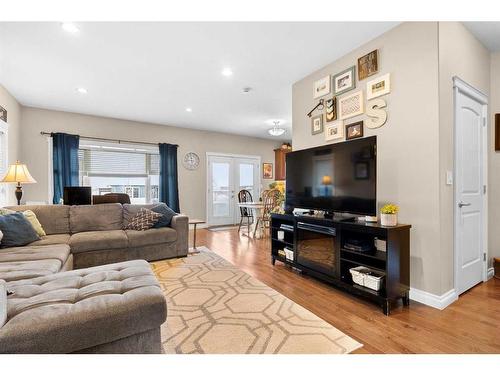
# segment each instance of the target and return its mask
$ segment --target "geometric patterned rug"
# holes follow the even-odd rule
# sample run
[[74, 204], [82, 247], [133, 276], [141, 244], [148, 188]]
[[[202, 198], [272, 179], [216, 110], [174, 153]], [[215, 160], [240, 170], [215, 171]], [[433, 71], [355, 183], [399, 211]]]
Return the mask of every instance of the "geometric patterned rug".
[[162, 340], [165, 353], [243, 354], [247, 353], [318, 354], [322, 353], [331, 354], [349, 353], [361, 347], [361, 344], [312, 313], [239, 269], [205, 247], [198, 247], [200, 252], [184, 258], [158, 261], [151, 264], [167, 299], [168, 313], [167, 321], [162, 326]]

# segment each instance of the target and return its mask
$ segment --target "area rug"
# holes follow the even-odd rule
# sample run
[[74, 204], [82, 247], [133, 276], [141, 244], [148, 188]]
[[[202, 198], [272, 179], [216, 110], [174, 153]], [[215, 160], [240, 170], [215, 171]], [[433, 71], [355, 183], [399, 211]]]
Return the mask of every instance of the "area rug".
[[348, 353], [361, 347], [361, 344], [312, 313], [244, 272], [205, 247], [198, 247], [200, 252], [184, 258], [154, 262], [152, 266], [166, 296], [168, 307], [167, 321], [162, 327], [162, 340], [165, 353], [182, 353], [233, 354], [253, 353], [312, 354], [320, 353], [333, 354]]

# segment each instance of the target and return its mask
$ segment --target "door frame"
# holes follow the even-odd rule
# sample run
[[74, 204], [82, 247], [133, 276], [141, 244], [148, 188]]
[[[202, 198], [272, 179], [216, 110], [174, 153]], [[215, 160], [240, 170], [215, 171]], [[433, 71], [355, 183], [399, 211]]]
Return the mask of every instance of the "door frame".
[[[483, 259], [483, 282], [487, 281], [488, 257], [488, 188], [488, 131], [489, 127], [488, 114], [488, 97], [483, 93], [458, 77], [454, 75], [453, 80], [453, 106], [454, 118], [453, 122], [454, 162], [453, 171], [455, 179], [457, 175], [458, 165], [457, 167], [458, 143], [457, 121], [458, 115], [457, 96], [461, 93], [477, 101], [483, 105], [483, 113], [484, 119], [481, 136], [482, 140], [482, 170], [484, 190], [482, 204], [483, 227], [482, 229], [485, 259]], [[457, 230], [459, 213], [457, 203], [458, 194], [457, 187], [457, 181], [455, 180], [453, 185], [453, 225], [454, 241], [453, 245], [454, 257], [454, 289], [458, 298], [458, 273], [459, 261], [457, 245], [458, 243], [458, 232]]]
[[209, 179], [210, 169], [209, 164], [209, 160], [211, 156], [218, 157], [239, 158], [244, 159], [249, 159], [257, 161], [257, 176], [258, 174], [257, 185], [259, 195], [262, 188], [262, 177], [261, 170], [262, 162], [261, 164], [262, 157], [258, 155], [233, 154], [231, 153], [206, 152], [206, 169], [206, 179], [205, 191], [206, 195], [205, 197], [206, 207], [206, 216], [207, 226], [211, 226], [209, 213], [209, 207], [210, 193], [209, 189], [210, 183]]

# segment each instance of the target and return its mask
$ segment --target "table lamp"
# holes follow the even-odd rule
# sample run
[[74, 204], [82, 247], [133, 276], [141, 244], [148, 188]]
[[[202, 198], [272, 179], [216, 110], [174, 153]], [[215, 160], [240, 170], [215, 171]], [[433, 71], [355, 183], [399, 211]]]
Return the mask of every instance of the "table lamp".
[[36, 181], [31, 175], [28, 170], [26, 165], [22, 164], [17, 160], [16, 163], [12, 165], [10, 165], [6, 174], [0, 182], [11, 183], [17, 183], [17, 188], [16, 186], [15, 195], [19, 206], [22, 196], [22, 190], [21, 183], [36, 183]]

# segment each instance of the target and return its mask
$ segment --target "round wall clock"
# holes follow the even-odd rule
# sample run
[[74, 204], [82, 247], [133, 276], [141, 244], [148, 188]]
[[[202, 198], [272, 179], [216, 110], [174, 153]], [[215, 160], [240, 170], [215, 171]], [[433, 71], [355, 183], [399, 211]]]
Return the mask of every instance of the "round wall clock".
[[199, 156], [195, 153], [193, 152], [190, 152], [186, 153], [183, 159], [183, 164], [186, 169], [190, 170], [194, 170], [198, 168], [200, 160]]

